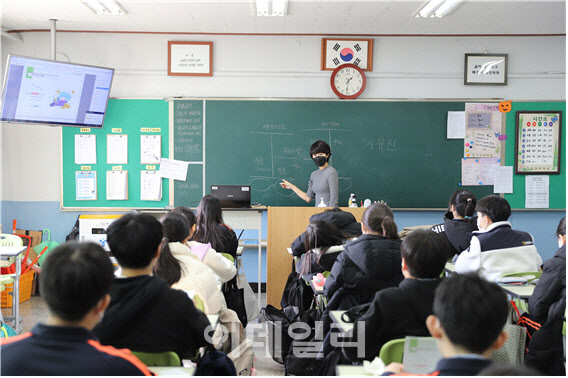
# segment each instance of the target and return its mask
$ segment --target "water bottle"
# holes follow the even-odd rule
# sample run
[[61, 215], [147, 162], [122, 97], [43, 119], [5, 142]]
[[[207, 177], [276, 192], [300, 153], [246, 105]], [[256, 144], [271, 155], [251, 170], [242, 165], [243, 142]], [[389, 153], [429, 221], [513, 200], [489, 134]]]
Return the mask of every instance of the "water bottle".
[[319, 204], [318, 203], [318, 207], [327, 207], [325, 203], [324, 204], [324, 200], [322, 196], [320, 199], [321, 200]]
[[357, 201], [355, 196], [356, 195], [352, 193], [349, 199], [348, 203], [348, 207], [357, 207]]

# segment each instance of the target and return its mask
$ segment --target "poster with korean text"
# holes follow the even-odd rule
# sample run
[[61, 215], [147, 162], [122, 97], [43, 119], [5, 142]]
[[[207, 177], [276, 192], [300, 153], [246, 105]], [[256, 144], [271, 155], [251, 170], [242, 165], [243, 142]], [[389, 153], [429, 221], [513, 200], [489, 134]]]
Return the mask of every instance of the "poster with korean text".
[[469, 158], [475, 157], [490, 158], [497, 158], [501, 157], [501, 151], [506, 136], [502, 134], [503, 116], [498, 107], [498, 103], [466, 103], [466, 129], [464, 143], [464, 157]]

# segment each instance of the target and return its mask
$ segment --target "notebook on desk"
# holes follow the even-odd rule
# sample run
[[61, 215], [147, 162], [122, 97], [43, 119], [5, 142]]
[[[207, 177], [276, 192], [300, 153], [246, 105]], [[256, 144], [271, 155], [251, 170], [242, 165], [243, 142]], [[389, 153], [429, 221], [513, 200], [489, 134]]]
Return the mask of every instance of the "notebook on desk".
[[211, 185], [210, 190], [210, 194], [216, 196], [220, 201], [222, 208], [251, 208], [251, 197], [250, 186], [232, 185]]

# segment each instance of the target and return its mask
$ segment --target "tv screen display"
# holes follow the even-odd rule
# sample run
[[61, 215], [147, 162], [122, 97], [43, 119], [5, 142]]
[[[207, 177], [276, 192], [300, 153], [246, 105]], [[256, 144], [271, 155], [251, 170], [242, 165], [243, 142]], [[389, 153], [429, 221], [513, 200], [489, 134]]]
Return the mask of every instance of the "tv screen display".
[[107, 107], [114, 69], [13, 55], [9, 55], [3, 84], [1, 121], [21, 123], [29, 123], [96, 128], [101, 128], [103, 124]]

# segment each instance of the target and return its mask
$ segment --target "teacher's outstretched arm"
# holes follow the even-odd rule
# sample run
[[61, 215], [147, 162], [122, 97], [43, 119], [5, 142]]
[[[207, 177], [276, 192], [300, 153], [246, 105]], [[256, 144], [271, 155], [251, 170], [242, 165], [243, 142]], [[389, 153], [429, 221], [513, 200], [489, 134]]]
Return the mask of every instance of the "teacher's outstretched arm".
[[308, 195], [293, 184], [288, 181], [283, 179], [281, 183], [280, 184], [282, 188], [289, 189], [293, 190], [295, 194], [299, 196], [300, 198], [309, 203], [312, 199]]

